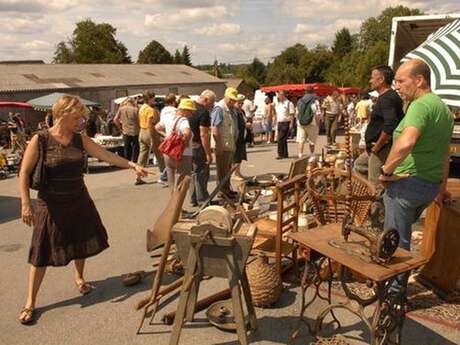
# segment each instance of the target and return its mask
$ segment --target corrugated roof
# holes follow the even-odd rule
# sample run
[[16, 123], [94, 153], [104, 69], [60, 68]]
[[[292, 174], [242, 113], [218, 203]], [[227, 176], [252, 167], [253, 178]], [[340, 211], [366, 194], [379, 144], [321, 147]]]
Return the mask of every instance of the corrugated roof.
[[86, 88], [99, 87], [147, 85], [182, 84], [207, 83], [224, 83], [224, 81], [192, 67], [181, 65], [115, 64], [0, 64], [0, 92], [40, 90], [61, 90], [69, 88]]
[[227, 77], [226, 82], [227, 87], [234, 87], [232, 88], [238, 89], [238, 88], [243, 81], [243, 79], [241, 78], [228, 78]]

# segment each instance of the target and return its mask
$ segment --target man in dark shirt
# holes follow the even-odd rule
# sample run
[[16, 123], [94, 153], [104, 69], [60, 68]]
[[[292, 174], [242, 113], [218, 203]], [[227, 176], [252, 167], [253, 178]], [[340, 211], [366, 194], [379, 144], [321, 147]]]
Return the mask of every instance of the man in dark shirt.
[[372, 71], [370, 81], [372, 88], [379, 93], [379, 97], [373, 107], [369, 123], [365, 133], [366, 150], [369, 157], [368, 162], [368, 180], [376, 186], [378, 192], [384, 188], [379, 180], [380, 170], [386, 159], [389, 153], [391, 146], [392, 135], [404, 115], [403, 110], [403, 104], [399, 95], [391, 87], [394, 77], [394, 72], [389, 66], [383, 65], [378, 65]]
[[214, 107], [216, 96], [214, 92], [210, 90], [206, 90], [201, 93], [199, 100], [196, 103], [197, 110], [195, 112], [189, 119], [190, 127], [193, 133], [192, 140], [192, 155], [193, 163], [191, 197], [191, 203], [193, 206], [197, 206], [205, 201], [209, 198], [209, 194], [207, 188], [209, 177], [209, 166], [212, 162], [213, 157], [210, 146], [210, 136], [209, 131], [211, 123], [210, 122], [210, 115], [209, 111]]

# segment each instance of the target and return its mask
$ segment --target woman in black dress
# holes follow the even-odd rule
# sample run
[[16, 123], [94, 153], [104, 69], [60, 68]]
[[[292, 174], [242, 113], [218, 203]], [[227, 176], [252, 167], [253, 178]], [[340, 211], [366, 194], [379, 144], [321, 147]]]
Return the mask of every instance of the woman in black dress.
[[[82, 295], [91, 292], [92, 288], [84, 279], [85, 259], [99, 253], [108, 247], [107, 234], [94, 204], [87, 191], [83, 177], [85, 161], [85, 153], [102, 160], [123, 168], [132, 168], [138, 176], [147, 176], [147, 171], [138, 165], [112, 153], [102, 148], [85, 135], [78, 134], [83, 128], [88, 111], [75, 96], [61, 96], [53, 106], [53, 119], [54, 124], [51, 128], [40, 133], [40, 140], [37, 134], [32, 139], [25, 152], [19, 178], [22, 205], [21, 212], [24, 223], [33, 227], [32, 241], [29, 253], [30, 270], [27, 300], [19, 316], [19, 321], [24, 324], [31, 323], [34, 319], [34, 310], [38, 291], [48, 266], [64, 266], [73, 260], [75, 265], [75, 284]], [[39, 191], [37, 204], [32, 208], [29, 191], [30, 184], [29, 179], [39, 158], [39, 140], [46, 142], [45, 180]]]
[[237, 137], [235, 143], [236, 148], [235, 151], [233, 162], [236, 167], [234, 173], [233, 178], [239, 180], [243, 180], [244, 178], [241, 173], [241, 163], [243, 160], [247, 160], [246, 143], [245, 139], [246, 127], [246, 119], [245, 114], [242, 108], [245, 96], [241, 94], [238, 94], [236, 103], [233, 109], [233, 116], [235, 117], [235, 121], [237, 125]]

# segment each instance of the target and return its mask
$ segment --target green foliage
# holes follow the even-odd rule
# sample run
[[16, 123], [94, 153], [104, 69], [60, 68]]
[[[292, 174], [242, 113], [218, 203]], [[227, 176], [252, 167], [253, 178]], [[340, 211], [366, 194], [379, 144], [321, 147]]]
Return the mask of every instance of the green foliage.
[[364, 88], [369, 87], [369, 80], [371, 69], [375, 65], [387, 63], [389, 47], [391, 25], [393, 16], [401, 16], [418, 15], [422, 13], [417, 9], [412, 9], [402, 6], [388, 7], [378, 16], [365, 20], [362, 25], [359, 34], [351, 35], [347, 28], [343, 28], [336, 33], [331, 49], [324, 46], [318, 46], [313, 49], [307, 49], [304, 45], [298, 44], [288, 48], [275, 58], [273, 62], [267, 66], [267, 76], [266, 80], [267, 84], [330, 82], [338, 86], [358, 86]]
[[185, 45], [182, 52], [181, 57], [182, 55], [182, 63], [189, 66], [192, 66], [191, 59], [191, 55], [189, 49], [187, 45]]
[[68, 47], [64, 41], [62, 41], [57, 44], [53, 60], [54, 63], [72, 63], [73, 61], [72, 52], [70, 48]]
[[137, 63], [142, 64], [169, 64], [174, 63], [173, 58], [166, 48], [157, 41], [153, 39], [144, 49], [139, 52], [138, 60]]
[[274, 60], [267, 68], [267, 73], [266, 82], [271, 85], [289, 83], [302, 83], [304, 80], [304, 74], [300, 65], [300, 62], [303, 56], [307, 54], [308, 50], [303, 44], [297, 44], [287, 48], [278, 56]]
[[178, 49], [176, 49], [174, 56], [174, 64], [183, 64], [182, 57], [182, 56]]
[[108, 23], [103, 23], [97, 24], [89, 19], [87, 19], [80, 22], [76, 23], [76, 27], [72, 34], [72, 36], [68, 42], [62, 42], [58, 43], [54, 56], [53, 62], [58, 63], [131, 63], [131, 59], [128, 54], [127, 48], [119, 41], [115, 39], [116, 29]]
[[255, 57], [254, 59], [250, 64], [246, 65], [239, 66], [236, 70], [234, 74], [236, 77], [243, 78], [246, 84], [255, 89], [261, 87], [259, 86], [264, 84], [266, 77], [267, 70], [265, 64]]
[[261, 84], [265, 82], [267, 71], [265, 64], [257, 58], [254, 58], [252, 62], [252, 63], [247, 66], [247, 71], [250, 76], [254, 78], [257, 82]]
[[305, 83], [326, 82], [325, 73], [330, 66], [334, 60], [334, 56], [332, 52], [324, 46], [318, 46], [312, 50], [307, 51], [303, 56], [301, 60], [300, 66], [303, 72]]
[[333, 62], [333, 53], [326, 47], [320, 45], [313, 49], [309, 50], [303, 45], [297, 44], [288, 48], [281, 53], [267, 69], [267, 82], [272, 85], [286, 83], [304, 83], [321, 82], [325, 81], [324, 73]]
[[353, 49], [353, 39], [351, 35], [349, 30], [346, 28], [342, 28], [340, 31], [336, 32], [335, 37], [333, 44], [331, 48], [334, 55], [339, 56], [337, 57], [342, 57], [350, 53]]
[[399, 6], [386, 8], [378, 17], [371, 17], [364, 21], [360, 30], [360, 49], [365, 50], [379, 42], [385, 42], [388, 46], [390, 41], [392, 21], [393, 17], [419, 15], [424, 14], [418, 9], [412, 9], [401, 5]]

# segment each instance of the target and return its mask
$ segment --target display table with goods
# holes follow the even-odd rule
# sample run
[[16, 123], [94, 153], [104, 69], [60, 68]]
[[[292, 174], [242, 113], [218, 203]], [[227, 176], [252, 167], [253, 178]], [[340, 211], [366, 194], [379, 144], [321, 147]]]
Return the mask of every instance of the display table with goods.
[[[119, 136], [103, 135], [97, 134], [96, 136], [91, 138], [93, 141], [107, 150], [120, 155], [123, 155], [123, 150], [124, 146], [123, 137]], [[98, 163], [101, 162], [96, 158], [92, 157], [88, 157], [88, 163]], [[104, 163], [106, 167], [108, 163]], [[89, 164], [88, 165], [89, 170]]]
[[95, 137], [91, 139], [98, 144], [108, 150], [115, 151], [119, 149], [120, 148], [124, 147], [123, 138], [122, 136], [101, 135], [96, 135]]
[[[409, 272], [425, 264], [428, 259], [399, 248], [394, 253], [391, 258], [384, 263], [377, 263], [369, 257], [366, 261], [362, 255], [357, 255], [345, 248], [335, 246], [333, 243], [343, 241], [342, 223], [332, 223], [308, 231], [293, 233], [289, 235], [292, 240], [316, 253], [316, 257], [306, 262], [301, 282], [301, 310], [298, 322], [289, 342], [292, 343], [300, 334], [301, 325], [305, 325], [309, 333], [317, 339], [320, 339], [320, 334], [325, 317], [330, 314], [336, 324], [340, 327], [340, 322], [334, 313], [335, 309], [344, 309], [349, 311], [360, 318], [370, 331], [370, 345], [387, 344], [401, 344], [401, 331], [405, 317], [406, 303], [406, 292], [404, 288], [397, 292], [390, 291], [390, 287], [398, 274]], [[333, 265], [338, 266], [338, 275], [341, 286], [346, 297], [345, 302], [332, 303], [331, 294], [332, 284], [334, 275], [332, 271]], [[327, 301], [328, 305], [317, 314], [315, 319], [311, 322], [312, 314], [307, 318], [305, 314], [310, 305], [318, 298]], [[359, 274], [360, 281], [364, 281], [371, 293], [362, 295], [353, 289], [355, 271]], [[367, 239], [355, 232], [350, 232], [348, 242], [360, 248]], [[324, 283], [328, 286], [325, 296], [321, 288]], [[371, 318], [367, 317], [367, 310], [374, 308]], [[309, 288], [313, 289], [313, 294], [306, 294]]]

